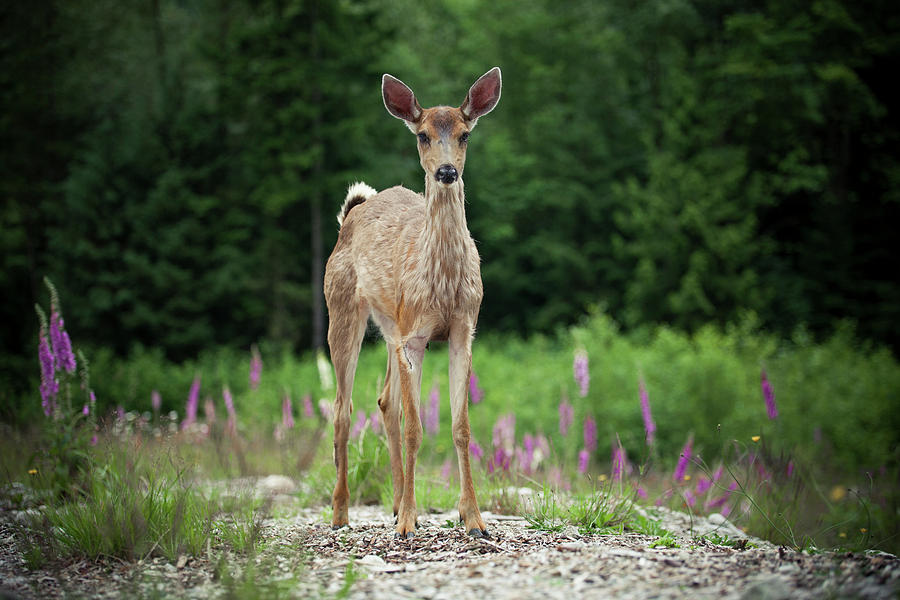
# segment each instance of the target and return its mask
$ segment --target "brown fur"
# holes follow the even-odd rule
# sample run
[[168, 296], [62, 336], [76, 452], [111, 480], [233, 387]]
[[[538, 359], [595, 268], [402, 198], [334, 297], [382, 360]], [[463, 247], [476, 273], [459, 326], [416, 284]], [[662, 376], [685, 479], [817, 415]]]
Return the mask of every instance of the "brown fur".
[[[378, 399], [387, 432], [394, 492], [394, 506], [398, 536], [412, 535], [416, 520], [414, 485], [416, 456], [423, 435], [418, 413], [423, 354], [430, 339], [448, 339], [450, 355], [450, 388], [453, 440], [457, 449], [461, 482], [460, 517], [471, 534], [488, 534], [478, 508], [470, 469], [468, 447], [470, 438], [466, 394], [471, 365], [471, 344], [483, 294], [478, 252], [467, 228], [462, 174], [467, 146], [462, 136], [473, 128], [478, 117], [490, 111], [499, 99], [500, 69], [493, 69], [475, 83], [465, 101], [470, 110], [446, 107], [422, 109], [409, 89], [401, 82], [387, 75], [382, 82], [386, 108], [417, 134], [426, 133], [429, 141], [418, 143], [420, 162], [426, 174], [424, 197], [397, 185], [356, 203], [348, 195], [338, 240], [326, 267], [324, 288], [330, 319], [328, 338], [336, 373], [337, 391], [334, 414], [335, 436], [334, 446], [337, 481], [333, 496], [333, 527], [348, 525], [347, 449], [353, 380], [362, 337], [369, 317], [378, 325], [389, 349], [384, 387]], [[435, 173], [442, 164], [455, 166], [460, 177], [450, 185], [435, 181]], [[405, 418], [402, 440], [407, 453], [404, 462], [401, 451], [400, 420], [401, 410]]]

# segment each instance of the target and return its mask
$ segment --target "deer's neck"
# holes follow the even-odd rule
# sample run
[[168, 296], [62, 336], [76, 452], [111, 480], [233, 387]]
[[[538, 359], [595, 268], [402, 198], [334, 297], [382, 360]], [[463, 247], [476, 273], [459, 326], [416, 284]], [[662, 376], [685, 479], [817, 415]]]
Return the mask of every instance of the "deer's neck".
[[422, 251], [418, 265], [419, 279], [427, 287], [433, 301], [445, 312], [456, 300], [457, 292], [468, 263], [468, 248], [470, 235], [466, 224], [463, 181], [459, 180], [456, 185], [448, 187], [432, 181], [428, 178], [425, 185], [426, 211], [425, 225], [420, 238], [420, 247]]

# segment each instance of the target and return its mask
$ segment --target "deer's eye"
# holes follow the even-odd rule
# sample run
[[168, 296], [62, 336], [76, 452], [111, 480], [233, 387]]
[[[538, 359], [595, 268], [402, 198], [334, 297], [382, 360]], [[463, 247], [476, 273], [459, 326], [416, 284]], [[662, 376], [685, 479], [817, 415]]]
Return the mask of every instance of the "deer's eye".
[[469, 132], [464, 132], [460, 137], [459, 139], [460, 143], [466, 143], [469, 138]]
[[426, 144], [430, 142], [429, 138], [427, 134], [423, 132], [417, 134], [418, 138], [421, 143]]

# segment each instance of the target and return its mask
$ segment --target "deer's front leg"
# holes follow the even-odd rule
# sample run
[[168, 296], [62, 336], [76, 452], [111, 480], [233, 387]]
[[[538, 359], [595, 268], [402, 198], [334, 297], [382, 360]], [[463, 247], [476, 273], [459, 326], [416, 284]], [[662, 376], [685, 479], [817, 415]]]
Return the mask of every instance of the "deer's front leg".
[[469, 456], [470, 430], [468, 415], [467, 385], [471, 370], [471, 347], [474, 325], [467, 322], [457, 322], [451, 326], [449, 340], [449, 369], [450, 397], [452, 420], [452, 434], [458, 457], [461, 492], [459, 504], [459, 516], [469, 534], [476, 537], [489, 537], [485, 524], [479, 511], [472, 478]]
[[398, 371], [401, 397], [404, 419], [403, 438], [405, 449], [404, 475], [402, 480], [403, 492], [397, 517], [396, 537], [413, 538], [416, 525], [417, 513], [415, 494], [415, 467], [422, 436], [422, 427], [418, 412], [421, 381], [421, 367], [427, 338], [412, 338], [396, 348], [396, 352], [399, 365]]

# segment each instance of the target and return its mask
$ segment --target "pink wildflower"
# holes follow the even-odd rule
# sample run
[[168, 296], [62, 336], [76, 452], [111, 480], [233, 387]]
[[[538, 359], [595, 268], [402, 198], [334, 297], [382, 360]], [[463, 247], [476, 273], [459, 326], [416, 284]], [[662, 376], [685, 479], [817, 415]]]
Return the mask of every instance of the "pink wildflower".
[[304, 418], [310, 418], [314, 417], [314, 410], [310, 393], [303, 396]]
[[596, 451], [597, 447], [597, 427], [593, 418], [589, 415], [585, 417], [583, 428], [584, 448], [590, 452]]
[[627, 460], [625, 451], [621, 444], [618, 434], [616, 434], [616, 440], [612, 450], [612, 480], [620, 480], [622, 477], [626, 467]]
[[474, 438], [471, 438], [469, 444], [469, 450], [470, 454], [475, 460], [479, 460], [482, 458], [484, 453], [482, 448]]
[[64, 328], [64, 322], [56, 307], [51, 307], [50, 324], [50, 339], [56, 361], [56, 368], [71, 373], [75, 371], [76, 367], [75, 358], [72, 350], [70, 338]]
[[55, 398], [59, 390], [59, 385], [55, 378], [55, 358], [52, 352], [47, 338], [46, 331], [42, 328], [39, 337], [39, 358], [41, 369], [41, 380], [40, 391], [44, 413], [48, 417], [53, 414], [55, 407]]
[[493, 428], [492, 435], [493, 447], [503, 447], [506, 451], [511, 452], [514, 445], [515, 435], [515, 414], [509, 413], [498, 418]]
[[691, 435], [682, 450], [675, 470], [673, 475], [673, 479], [678, 482], [681, 482], [686, 474], [686, 471], [692, 455], [692, 449], [693, 439]]
[[195, 423], [198, 408], [200, 387], [201, 383], [200, 376], [196, 375], [192, 383], [189, 393], [188, 399], [186, 403], [186, 417], [182, 424], [182, 429], [186, 429]]
[[360, 410], [355, 423], [351, 431], [351, 437], [355, 438], [360, 436], [364, 430], [367, 424], [367, 416], [365, 411]]
[[588, 393], [590, 380], [588, 361], [588, 356], [585, 350], [581, 349], [576, 351], [573, 363], [573, 370], [574, 378], [579, 388], [579, 393], [581, 397], [586, 397]]
[[424, 412], [423, 418], [425, 431], [429, 436], [433, 436], [437, 434], [439, 430], [440, 391], [437, 383], [435, 383], [430, 392], [429, 397], [429, 403]]
[[479, 379], [476, 373], [472, 370], [469, 381], [469, 399], [472, 404], [478, 404], [484, 399], [484, 391], [479, 386]]
[[282, 427], [285, 429], [290, 429], [294, 427], [294, 422], [291, 399], [289, 394], [286, 393], [283, 397], [282, 406]]
[[648, 445], [652, 443], [656, 429], [656, 425], [652, 417], [648, 396], [643, 378], [641, 378], [639, 383], [641, 407], [645, 430], [646, 441]]
[[697, 482], [696, 489], [696, 494], [700, 495], [704, 494], [711, 488], [713, 481], [704, 477], [700, 477]]
[[578, 455], [578, 472], [584, 474], [587, 470], [589, 459], [590, 454], [586, 449], [582, 449]]
[[228, 434], [233, 435], [237, 435], [236, 414], [232, 395], [229, 388], [227, 386], [223, 388], [223, 397], [228, 416], [225, 429]]
[[160, 392], [154, 389], [151, 393], [151, 404], [152, 410], [156, 413], [160, 412], [161, 406], [161, 397]]
[[766, 371], [763, 369], [761, 373], [761, 385], [767, 411], [768, 419], [773, 420], [778, 417], [778, 412], [775, 400], [774, 391], [770, 383], [767, 378]]
[[251, 356], [249, 376], [249, 386], [251, 390], [256, 390], [259, 386], [263, 364], [261, 358], [258, 348], [254, 345], [251, 349]]
[[376, 409], [371, 413], [369, 420], [369, 425], [372, 432], [376, 435], [380, 433], [382, 428], [381, 423], [380, 410]]

